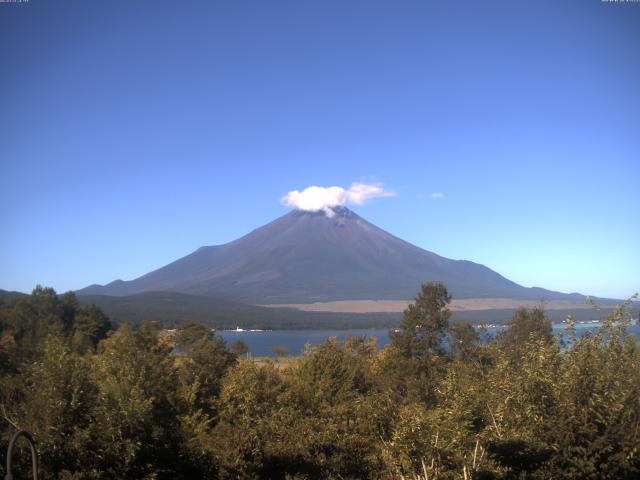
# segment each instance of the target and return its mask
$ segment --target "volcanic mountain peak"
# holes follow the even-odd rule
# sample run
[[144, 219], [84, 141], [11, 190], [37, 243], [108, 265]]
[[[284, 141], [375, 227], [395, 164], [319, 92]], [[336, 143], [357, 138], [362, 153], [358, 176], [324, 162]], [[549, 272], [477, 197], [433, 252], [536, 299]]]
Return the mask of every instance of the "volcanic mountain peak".
[[221, 245], [204, 247], [168, 265], [131, 281], [116, 281], [104, 286], [91, 286], [79, 292], [85, 294], [126, 295], [151, 291], [171, 291], [190, 294], [216, 296], [252, 303], [269, 304], [361, 299], [411, 299], [419, 289], [422, 282], [442, 280], [456, 298], [489, 298], [548, 299], [567, 298], [566, 295], [541, 289], [529, 289], [518, 285], [486, 267], [472, 262], [451, 260], [422, 249], [396, 237], [368, 222], [346, 207], [333, 207], [334, 214], [329, 216], [323, 211], [314, 212], [294, 210], [234, 241]]

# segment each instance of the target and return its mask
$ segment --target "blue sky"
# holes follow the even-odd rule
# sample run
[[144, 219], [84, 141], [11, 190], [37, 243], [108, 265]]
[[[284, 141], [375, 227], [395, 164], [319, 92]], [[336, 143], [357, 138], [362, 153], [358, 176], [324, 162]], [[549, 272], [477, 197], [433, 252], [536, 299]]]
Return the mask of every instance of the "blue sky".
[[65, 291], [120, 278], [132, 279], [206, 245], [228, 242], [289, 211], [278, 200], [289, 191], [315, 185], [348, 187], [352, 182], [381, 183], [398, 195], [354, 207], [356, 212], [399, 237], [444, 256], [480, 262], [523, 285], [621, 298], [640, 290], [640, 220], [640, 5], [583, 0], [570, 1], [344, 2], [155, 1], [105, 2], [31, 0], [20, 4], [0, 4], [0, 204], [0, 289], [30, 291], [38, 282]]

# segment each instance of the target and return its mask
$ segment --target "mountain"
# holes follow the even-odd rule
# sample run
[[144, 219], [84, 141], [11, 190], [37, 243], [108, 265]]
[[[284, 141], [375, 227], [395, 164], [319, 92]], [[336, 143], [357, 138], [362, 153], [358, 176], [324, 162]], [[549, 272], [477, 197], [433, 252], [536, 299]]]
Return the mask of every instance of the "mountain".
[[335, 208], [331, 218], [323, 212], [293, 211], [228, 244], [202, 247], [190, 254], [163, 267], [130, 281], [117, 280], [104, 286], [92, 285], [76, 293], [83, 295], [101, 295], [122, 296], [154, 291], [176, 292], [202, 296], [215, 296], [235, 301], [256, 304], [305, 303], [335, 300], [366, 299], [409, 299], [414, 297], [423, 283], [429, 281], [443, 281], [455, 298], [505, 298], [543, 300], [564, 299], [584, 300], [580, 294], [565, 294], [538, 288], [526, 288], [511, 281], [483, 265], [464, 260], [451, 260], [413, 245], [371, 224], [346, 207]]
[[9, 303], [13, 301], [14, 300], [21, 298], [28, 296], [27, 295], [23, 293], [14, 291], [8, 291], [0, 289], [0, 305], [4, 303]]

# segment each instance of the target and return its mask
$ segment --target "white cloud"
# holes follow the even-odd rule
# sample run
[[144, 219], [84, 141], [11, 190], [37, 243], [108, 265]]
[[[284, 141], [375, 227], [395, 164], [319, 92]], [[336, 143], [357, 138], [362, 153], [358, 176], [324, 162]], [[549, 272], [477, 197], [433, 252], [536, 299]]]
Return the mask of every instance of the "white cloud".
[[432, 199], [438, 200], [444, 198], [444, 194], [440, 192], [433, 192], [429, 194], [429, 197]]
[[288, 194], [281, 198], [281, 202], [285, 205], [293, 208], [305, 211], [324, 211], [328, 217], [332, 217], [334, 214], [333, 208], [350, 204], [361, 205], [374, 198], [395, 196], [395, 192], [385, 190], [382, 184], [367, 184], [355, 182], [347, 189], [335, 186], [327, 187], [310, 186], [301, 191], [295, 190], [288, 192]]

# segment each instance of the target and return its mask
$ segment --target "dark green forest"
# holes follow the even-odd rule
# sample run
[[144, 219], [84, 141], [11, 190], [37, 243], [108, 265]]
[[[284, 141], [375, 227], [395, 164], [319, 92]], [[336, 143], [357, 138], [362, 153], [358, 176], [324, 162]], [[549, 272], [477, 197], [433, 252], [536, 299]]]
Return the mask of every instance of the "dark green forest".
[[[58, 295], [53, 289], [37, 287], [31, 295], [7, 300], [0, 307], [0, 475], [4, 475], [6, 445], [17, 428], [33, 432], [40, 456], [40, 478], [49, 479], [626, 479], [640, 479], [640, 347], [635, 337], [626, 333], [632, 320], [631, 301], [610, 312], [601, 331], [578, 338], [570, 321], [564, 339], [552, 335], [551, 322], [542, 308], [517, 310], [503, 334], [483, 342], [472, 325], [450, 322], [449, 295], [444, 284], [426, 283], [391, 334], [391, 344], [380, 350], [373, 340], [355, 337], [342, 342], [332, 339], [285, 363], [236, 355], [209, 327], [187, 321], [171, 336], [156, 322], [116, 326], [98, 306], [81, 304], [73, 293]], [[13, 478], [31, 478], [28, 449], [23, 443], [14, 459]]]

